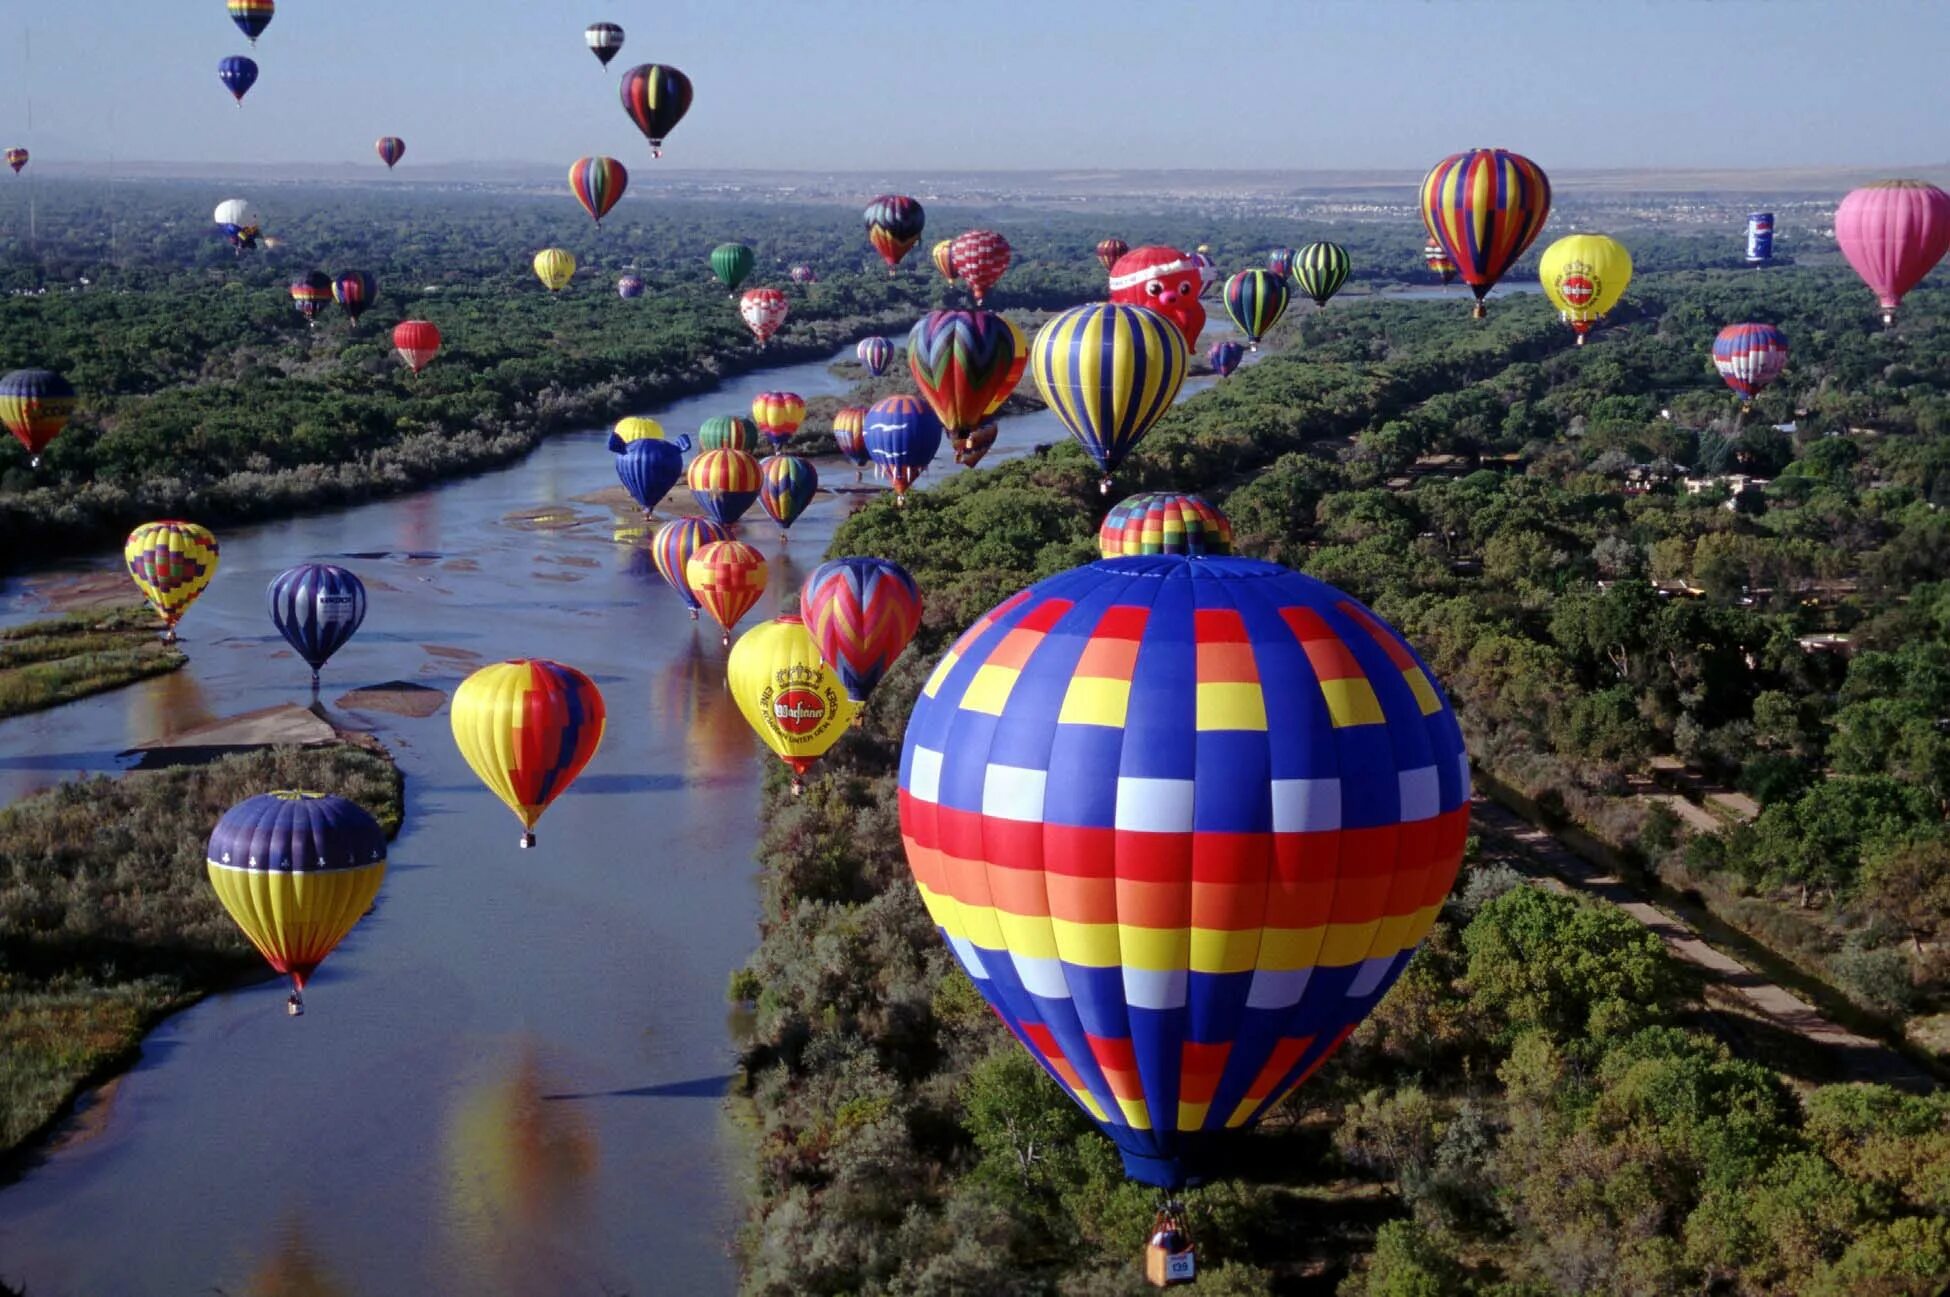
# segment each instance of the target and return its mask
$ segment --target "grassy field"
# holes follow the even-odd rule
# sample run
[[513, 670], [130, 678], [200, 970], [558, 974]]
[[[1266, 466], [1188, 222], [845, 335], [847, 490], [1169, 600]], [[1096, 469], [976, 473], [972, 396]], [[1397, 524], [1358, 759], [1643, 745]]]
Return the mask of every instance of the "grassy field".
[[207, 881], [204, 853], [209, 831], [226, 808], [252, 794], [283, 786], [328, 790], [358, 801], [395, 834], [402, 816], [402, 777], [385, 753], [347, 744], [315, 749], [282, 748], [227, 757], [213, 763], [68, 783], [0, 811], [0, 1040], [0, 1158], [43, 1134], [81, 1091], [132, 1062], [143, 1035], [163, 1017], [212, 992], [268, 970], [222, 909]]
[[51, 707], [176, 669], [188, 660], [178, 648], [160, 643], [155, 615], [139, 604], [92, 612], [71, 614], [0, 631], [0, 719]]

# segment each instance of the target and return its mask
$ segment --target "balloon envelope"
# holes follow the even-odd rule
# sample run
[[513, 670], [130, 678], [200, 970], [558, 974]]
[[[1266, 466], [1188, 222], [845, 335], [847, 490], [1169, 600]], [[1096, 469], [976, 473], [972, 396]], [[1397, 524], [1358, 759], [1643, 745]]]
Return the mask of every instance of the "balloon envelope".
[[685, 472], [682, 452], [674, 441], [660, 439], [641, 439], [627, 444], [615, 458], [616, 472], [624, 487], [645, 513], [652, 512]]
[[49, 369], [32, 368], [13, 371], [0, 378], [0, 421], [25, 448], [36, 464], [46, 448], [67, 426], [78, 399], [74, 389], [63, 376]]
[[1054, 413], [1095, 462], [1103, 476], [1102, 489], [1108, 490], [1109, 476], [1170, 407], [1184, 381], [1189, 359], [1183, 335], [1173, 322], [1144, 307], [1111, 304], [1075, 306], [1043, 325], [1031, 347], [1031, 367], [1038, 390]]
[[375, 151], [389, 169], [394, 168], [405, 152], [405, 142], [398, 137], [388, 136], [375, 141]]
[[886, 263], [891, 272], [920, 238], [925, 226], [925, 210], [919, 202], [905, 195], [883, 194], [873, 199], [865, 209], [864, 218], [869, 242]]
[[568, 183], [574, 197], [598, 225], [627, 191], [629, 175], [623, 164], [611, 157], [592, 156], [581, 158], [568, 169]]
[[1199, 495], [1168, 492], [1148, 492], [1130, 496], [1113, 507], [1099, 528], [1099, 551], [1104, 558], [1149, 554], [1222, 555], [1232, 553], [1232, 528], [1226, 516]]
[[1770, 324], [1749, 322], [1725, 326], [1716, 337], [1711, 348], [1713, 363], [1725, 382], [1746, 402], [1774, 381], [1785, 368], [1789, 355], [1787, 338], [1779, 328]]
[[918, 397], [902, 394], [885, 398], [869, 407], [865, 419], [864, 439], [868, 454], [880, 474], [887, 477], [897, 493], [902, 494], [933, 461], [940, 447], [943, 431], [939, 418]]
[[689, 560], [703, 545], [731, 538], [727, 528], [707, 518], [685, 517], [666, 523], [658, 529], [651, 542], [652, 558], [661, 576], [679, 595], [695, 616], [701, 606], [688, 581], [687, 568]]
[[727, 662], [727, 683], [740, 711], [764, 743], [793, 769], [796, 780], [843, 735], [859, 707], [846, 696], [838, 678], [820, 657], [819, 651], [799, 617], [787, 615], [753, 628], [740, 637]]
[[169, 520], [140, 524], [125, 541], [124, 561], [132, 579], [168, 629], [172, 629], [204, 590], [218, 569], [219, 547], [216, 537], [207, 529], [195, 523]]
[[660, 157], [664, 139], [684, 117], [692, 103], [693, 89], [690, 80], [679, 70], [664, 65], [646, 64], [634, 68], [624, 75], [620, 88], [620, 97], [625, 112], [649, 142], [653, 157]]
[[1424, 224], [1479, 300], [1474, 314], [1483, 315], [1482, 299], [1538, 236], [1549, 216], [1552, 188], [1543, 170], [1524, 156], [1501, 149], [1474, 149], [1446, 157], [1427, 173], [1419, 193]]
[[275, 628], [310, 667], [314, 686], [323, 665], [352, 637], [363, 623], [367, 604], [366, 588], [355, 574], [340, 566], [308, 562], [283, 571], [267, 586], [267, 604]]
[[1615, 240], [1600, 234], [1573, 234], [1557, 240], [1546, 249], [1539, 261], [1539, 277], [1546, 294], [1567, 324], [1579, 335], [1580, 342], [1596, 321], [1615, 308], [1632, 276], [1632, 260], [1628, 251]]
[[763, 595], [767, 582], [767, 566], [761, 553], [753, 547], [740, 541], [730, 539], [702, 545], [686, 563], [686, 577], [693, 594], [723, 629], [725, 643], [729, 643], [729, 632]]
[[851, 700], [863, 702], [888, 671], [918, 630], [922, 612], [922, 597], [912, 577], [899, 565], [885, 558], [839, 558], [822, 564], [806, 579], [801, 590], [801, 615], [824, 661], [836, 672]]
[[699, 507], [714, 521], [727, 526], [735, 524], [756, 499], [761, 483], [761, 473], [757, 461], [749, 452], [725, 448], [704, 451], [694, 458], [688, 470], [687, 483]]
[[577, 267], [577, 259], [567, 249], [551, 248], [537, 253], [532, 264], [535, 275], [550, 292], [557, 292], [569, 283]]
[[1460, 865], [1468, 826], [1468, 764], [1459, 725], [1429, 672], [1400, 637], [1360, 604], [1317, 580], [1253, 559], [1169, 555], [1105, 560], [1041, 581], [981, 617], [944, 656], [913, 706], [900, 763], [899, 804], [903, 843], [923, 901], [964, 971], [1029, 1052], [1117, 1144], [1131, 1178], [1172, 1190], [1218, 1171], [1226, 1146], [1332, 1055], [1394, 982], [1433, 922]]
[[542, 659], [516, 659], [479, 668], [460, 684], [451, 702], [451, 727], [458, 749], [479, 779], [513, 812], [524, 827], [523, 847], [534, 844], [533, 825], [590, 761], [602, 740], [607, 716], [601, 694], [589, 677], [572, 667]]
[[1876, 295], [1889, 323], [1903, 297], [1950, 251], [1950, 194], [1929, 183], [1913, 180], [1888, 180], [1854, 190], [1843, 199], [1835, 214], [1835, 237], [1846, 259]]
[[1247, 269], [1232, 276], [1225, 285], [1224, 300], [1228, 314], [1253, 347], [1283, 316], [1289, 302], [1287, 280], [1266, 270]]
[[819, 476], [810, 461], [795, 455], [774, 455], [761, 462], [762, 475], [759, 502], [764, 511], [785, 530], [801, 515], [817, 493]]
[[417, 374], [429, 364], [439, 351], [442, 341], [440, 331], [433, 323], [422, 320], [409, 320], [401, 323], [394, 329], [392, 337], [395, 349], [412, 372]]

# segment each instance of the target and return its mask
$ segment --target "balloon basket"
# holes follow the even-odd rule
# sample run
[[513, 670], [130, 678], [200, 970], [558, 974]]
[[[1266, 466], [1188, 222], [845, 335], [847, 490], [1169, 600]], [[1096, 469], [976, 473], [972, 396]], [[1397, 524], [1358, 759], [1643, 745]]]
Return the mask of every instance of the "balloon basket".
[[1486, 304], [1479, 300], [1474, 306], [1472, 310], [1472, 318], [1479, 319], [1483, 319], [1487, 317], [1487, 308]]
[[1195, 1245], [1183, 1223], [1184, 1207], [1176, 1202], [1167, 1202], [1156, 1214], [1153, 1229], [1144, 1250], [1144, 1278], [1151, 1287], [1162, 1288], [1195, 1283], [1197, 1270]]
[[524, 850], [532, 848], [536, 842], [536, 838], [533, 832], [524, 832], [520, 840], [520, 847]]
[[728, 629], [721, 634], [721, 646], [728, 648], [731, 644], [731, 638]]
[[1576, 334], [1575, 345], [1582, 347], [1585, 343], [1587, 334], [1582, 333]]
[[1099, 487], [1100, 495], [1107, 496], [1111, 487], [1111, 480], [1108, 476], [1100, 479]]
[[690, 610], [690, 618], [693, 622], [697, 622], [699, 619], [699, 609], [694, 608]]

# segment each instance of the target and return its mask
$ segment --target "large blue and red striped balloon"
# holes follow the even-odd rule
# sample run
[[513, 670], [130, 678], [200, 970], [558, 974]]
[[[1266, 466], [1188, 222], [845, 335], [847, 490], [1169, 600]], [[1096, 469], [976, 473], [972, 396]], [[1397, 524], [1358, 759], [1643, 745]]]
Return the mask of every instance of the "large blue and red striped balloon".
[[1055, 576], [1013, 596], [976, 622], [943, 657], [916, 701], [906, 733], [898, 787], [903, 840], [923, 901], [964, 970], [1025, 1047], [1118, 1145], [1131, 1178], [1170, 1189], [1219, 1174], [1228, 1143], [1308, 1077], [1343, 1043], [1401, 973], [1451, 888], [1467, 835], [1469, 772], [1459, 724], [1429, 672], [1397, 633], [1334, 587], [1272, 564], [1243, 558], [1166, 555], [1105, 560]]
[[838, 675], [851, 700], [862, 702], [883, 678], [918, 630], [922, 612], [921, 595], [911, 575], [897, 563], [881, 558], [855, 557], [830, 560], [814, 570], [802, 586], [800, 614], [827, 665]]
[[1746, 403], [1783, 373], [1788, 357], [1788, 342], [1782, 330], [1771, 324], [1747, 322], [1725, 326], [1715, 338], [1711, 350], [1714, 365], [1723, 379]]
[[1543, 170], [1526, 157], [1503, 149], [1474, 149], [1446, 157], [1428, 172], [1420, 189], [1420, 204], [1427, 231], [1440, 244], [1478, 300], [1474, 312], [1479, 318], [1486, 314], [1482, 299], [1538, 236], [1549, 216], [1552, 188]]

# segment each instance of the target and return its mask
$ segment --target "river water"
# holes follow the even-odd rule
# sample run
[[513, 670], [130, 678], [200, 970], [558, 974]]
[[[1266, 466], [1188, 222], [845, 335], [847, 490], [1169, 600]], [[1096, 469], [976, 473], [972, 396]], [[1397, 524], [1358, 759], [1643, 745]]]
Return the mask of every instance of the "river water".
[[[287, 1019], [278, 981], [212, 997], [165, 1023], [144, 1042], [141, 1059], [23, 1179], [0, 1192], [0, 1276], [39, 1297], [200, 1293], [712, 1294], [735, 1288], [729, 1247], [741, 1216], [738, 1143], [722, 1104], [736, 1053], [725, 985], [756, 942], [755, 835], [762, 753], [725, 691], [716, 625], [692, 622], [639, 545], [617, 543], [613, 509], [584, 498], [617, 485], [601, 429], [552, 437], [516, 465], [398, 499], [222, 533], [221, 570], [181, 626], [190, 664], [178, 672], [0, 725], [0, 801], [84, 772], [122, 769], [117, 753], [213, 719], [310, 697], [308, 671], [270, 628], [262, 592], [275, 573], [302, 560], [336, 560], [360, 574], [371, 596], [365, 627], [326, 667], [322, 697], [334, 723], [377, 733], [406, 771], [407, 814], [378, 903], [315, 977], [303, 1019]], [[517, 821], [475, 780], [453, 746], [445, 707], [423, 719], [340, 709], [333, 700], [351, 688], [404, 679], [449, 693], [475, 665], [518, 656], [555, 657], [590, 673], [607, 698], [608, 734], [590, 767], [539, 823], [536, 849], [519, 850]], [[756, 506], [741, 529], [771, 564], [769, 591], [742, 626], [776, 614], [863, 496], [821, 494], [783, 543]], [[678, 433], [717, 413], [743, 413], [759, 390], [839, 395], [847, 386], [822, 361], [762, 371], [647, 413]], [[44, 615], [51, 579], [120, 567], [116, 554], [62, 572], [0, 583], [0, 625]], [[1004, 419], [990, 464], [1065, 436], [1052, 414]], [[853, 486], [851, 465], [818, 462], [828, 485]], [[945, 450], [921, 484], [959, 470]]]

